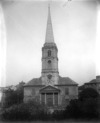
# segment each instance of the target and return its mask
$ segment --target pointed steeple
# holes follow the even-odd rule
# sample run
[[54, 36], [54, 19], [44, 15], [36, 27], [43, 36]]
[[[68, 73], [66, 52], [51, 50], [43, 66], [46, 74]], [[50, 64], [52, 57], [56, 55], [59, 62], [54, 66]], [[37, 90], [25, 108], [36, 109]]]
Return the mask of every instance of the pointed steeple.
[[45, 43], [54, 43], [54, 39], [53, 32], [51, 19], [50, 8], [50, 3], [48, 6], [48, 16], [47, 25], [46, 32]]

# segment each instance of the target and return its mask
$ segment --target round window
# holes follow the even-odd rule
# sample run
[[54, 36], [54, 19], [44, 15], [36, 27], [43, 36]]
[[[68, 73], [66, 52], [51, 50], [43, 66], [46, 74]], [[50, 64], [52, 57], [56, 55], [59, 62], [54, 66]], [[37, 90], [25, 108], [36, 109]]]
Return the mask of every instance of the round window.
[[51, 64], [51, 60], [48, 60], [48, 63]]

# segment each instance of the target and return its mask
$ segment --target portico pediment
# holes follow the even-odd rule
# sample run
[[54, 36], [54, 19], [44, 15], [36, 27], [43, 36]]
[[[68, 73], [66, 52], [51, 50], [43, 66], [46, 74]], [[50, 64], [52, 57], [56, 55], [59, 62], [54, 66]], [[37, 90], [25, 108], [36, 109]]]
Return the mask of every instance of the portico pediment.
[[54, 87], [54, 86], [49, 85], [45, 87], [41, 89], [40, 88], [40, 93], [41, 93], [54, 92], [60, 92], [60, 90], [59, 89]]

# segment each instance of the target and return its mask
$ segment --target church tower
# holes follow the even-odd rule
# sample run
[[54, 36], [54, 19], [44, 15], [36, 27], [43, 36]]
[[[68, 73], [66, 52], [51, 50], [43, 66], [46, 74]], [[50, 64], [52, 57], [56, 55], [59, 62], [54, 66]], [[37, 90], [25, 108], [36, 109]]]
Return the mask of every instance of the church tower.
[[53, 85], [51, 86], [58, 84], [59, 73], [58, 70], [58, 55], [57, 57], [58, 50], [56, 45], [54, 41], [53, 31], [52, 26], [51, 17], [50, 10], [50, 6], [48, 6], [48, 18], [47, 23], [46, 34], [44, 46], [42, 48], [42, 84], [45, 85]]

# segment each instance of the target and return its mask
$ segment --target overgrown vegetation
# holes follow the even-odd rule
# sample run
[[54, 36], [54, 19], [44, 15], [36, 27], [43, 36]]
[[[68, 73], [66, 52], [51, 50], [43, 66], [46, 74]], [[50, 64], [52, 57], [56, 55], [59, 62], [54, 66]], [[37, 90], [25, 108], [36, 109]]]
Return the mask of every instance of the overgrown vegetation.
[[78, 118], [83, 119], [99, 119], [100, 117], [100, 96], [97, 91], [91, 88], [86, 88], [88, 89], [84, 89], [79, 95], [79, 99], [72, 100], [71, 99], [70, 104], [67, 108], [66, 106], [65, 115], [67, 118], [71, 118], [80, 119]]
[[5, 93], [4, 100], [2, 106], [5, 108], [7, 108], [15, 104], [17, 104], [17, 105], [23, 102], [24, 93], [23, 90], [23, 84], [19, 83], [21, 84], [17, 85], [18, 86], [16, 90], [14, 90], [10, 88], [6, 90], [5, 89], [4, 95]]
[[21, 120], [38, 120], [38, 119], [42, 120], [43, 117], [41, 117], [45, 114], [45, 110], [44, 109], [46, 108], [42, 108], [44, 107], [35, 102], [30, 101], [27, 103], [23, 103], [16, 105], [14, 105], [8, 108], [4, 108], [2, 111], [2, 115], [1, 116], [2, 120], [14, 120], [12, 121], [16, 120], [14, 121]]
[[[0, 115], [2, 120], [24, 121], [35, 120], [61, 120], [76, 119], [74, 120], [80, 119], [84, 119], [88, 120], [93, 119], [99, 120], [100, 118], [100, 98], [99, 94], [93, 89], [89, 88], [88, 89], [84, 89], [79, 95], [79, 99], [71, 100], [69, 105], [67, 106], [65, 110], [59, 111], [57, 111], [57, 110], [52, 113], [49, 112], [47, 107], [38, 103], [39, 102], [32, 101], [32, 100], [26, 103], [22, 103], [23, 95], [22, 98], [17, 98], [21, 100], [20, 101], [16, 101], [16, 103], [12, 101], [11, 105], [9, 105], [6, 103], [5, 102], [5, 106], [2, 108], [1, 113]], [[15, 98], [12, 98], [11, 98], [11, 100]], [[13, 97], [15, 95], [11, 96]], [[7, 104], [7, 107], [6, 105]]]

